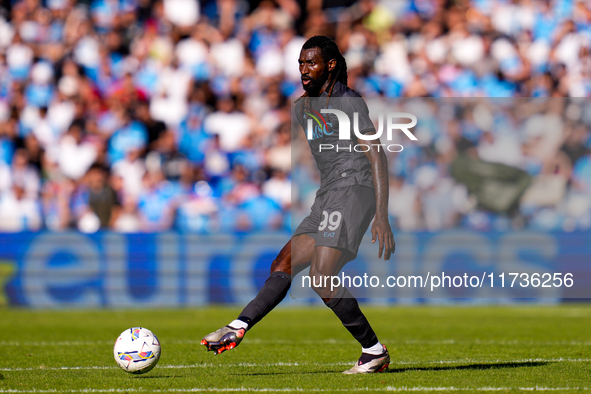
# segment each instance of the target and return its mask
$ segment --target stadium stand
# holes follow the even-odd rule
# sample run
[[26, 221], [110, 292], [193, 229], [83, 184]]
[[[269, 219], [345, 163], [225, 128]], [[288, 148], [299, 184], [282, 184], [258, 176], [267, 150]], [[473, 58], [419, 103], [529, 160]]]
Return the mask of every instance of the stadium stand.
[[[296, 58], [306, 37], [323, 33], [334, 37], [348, 61], [349, 85], [366, 97], [558, 97], [540, 113], [525, 120], [522, 115], [527, 103], [494, 115], [495, 128], [473, 122], [469, 112], [445, 124], [438, 133], [425, 131], [419, 145], [391, 158], [391, 216], [398, 230], [433, 231], [460, 226], [475, 229], [533, 228], [571, 230], [591, 228], [591, 112], [588, 104], [568, 98], [589, 96], [591, 92], [591, 1], [461, 0], [452, 2], [420, 0], [307, 1], [175, 0], [44, 0], [1, 1], [0, 6], [0, 232], [77, 229], [89, 233], [104, 229], [126, 232], [153, 232], [171, 229], [200, 233], [290, 229], [292, 208], [291, 183], [305, 185], [293, 191], [304, 202], [315, 188], [304, 186], [317, 176], [305, 166], [291, 166], [290, 97], [302, 94]], [[520, 168], [532, 179], [518, 206], [499, 211], [483, 209], [449, 171], [453, 161], [461, 156]], [[303, 203], [294, 212], [307, 210]]]

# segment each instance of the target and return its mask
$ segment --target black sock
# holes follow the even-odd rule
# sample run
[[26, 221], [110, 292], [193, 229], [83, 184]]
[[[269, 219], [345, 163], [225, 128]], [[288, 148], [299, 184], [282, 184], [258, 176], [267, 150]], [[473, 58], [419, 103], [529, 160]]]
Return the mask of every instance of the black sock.
[[257, 323], [284, 299], [291, 285], [291, 275], [284, 272], [273, 272], [269, 277], [257, 295], [243, 310], [237, 320], [245, 321], [249, 326], [248, 329], [252, 328]]
[[336, 315], [341, 321], [345, 327], [362, 346], [364, 348], [368, 348], [378, 343], [377, 337], [371, 326], [361, 311], [357, 301], [346, 288], [340, 288], [336, 296], [332, 299], [326, 302], [326, 305], [333, 310]]

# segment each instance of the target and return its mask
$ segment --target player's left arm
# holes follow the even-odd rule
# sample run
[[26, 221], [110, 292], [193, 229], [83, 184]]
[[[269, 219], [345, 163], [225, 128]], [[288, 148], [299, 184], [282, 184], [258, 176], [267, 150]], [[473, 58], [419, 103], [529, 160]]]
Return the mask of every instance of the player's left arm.
[[[380, 141], [377, 139], [371, 142], [369, 151], [365, 152], [370, 162], [376, 201], [376, 214], [371, 228], [372, 238], [372, 244], [379, 240], [379, 248], [378, 259], [384, 256], [384, 260], [389, 260], [392, 254], [395, 250], [395, 242], [388, 218], [389, 182], [387, 160], [384, 149], [380, 148]], [[376, 134], [370, 132], [369, 134]]]

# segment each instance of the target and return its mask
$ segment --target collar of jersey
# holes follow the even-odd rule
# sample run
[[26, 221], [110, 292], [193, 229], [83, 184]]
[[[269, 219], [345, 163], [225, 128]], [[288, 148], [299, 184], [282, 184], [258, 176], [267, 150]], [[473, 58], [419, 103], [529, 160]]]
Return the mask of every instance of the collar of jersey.
[[[340, 97], [340, 96], [345, 89], [344, 90], [344, 85], [338, 81], [337, 80], [333, 88], [332, 95], [330, 96], [335, 97]], [[324, 90], [319, 97], [327, 97], [328, 95], [328, 91]]]

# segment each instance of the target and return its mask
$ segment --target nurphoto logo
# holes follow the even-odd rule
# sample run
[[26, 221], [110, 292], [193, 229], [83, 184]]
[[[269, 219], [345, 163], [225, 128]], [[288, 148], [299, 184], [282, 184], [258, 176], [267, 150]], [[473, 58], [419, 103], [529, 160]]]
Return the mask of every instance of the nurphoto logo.
[[[380, 113], [378, 117], [378, 128], [375, 134], [363, 134], [359, 129], [359, 112], [353, 112], [353, 132], [359, 141], [374, 141], [380, 138], [384, 132], [384, 123], [386, 123], [386, 141], [389, 142], [393, 140], [394, 130], [402, 131], [411, 141], [417, 141], [417, 139], [410, 130], [417, 124], [417, 119], [415, 115], [404, 112]], [[307, 125], [306, 132], [308, 140], [314, 140], [320, 138], [325, 135], [331, 135], [335, 133], [333, 121], [327, 121], [322, 114], [331, 114], [335, 115], [338, 121], [338, 132], [339, 140], [351, 140], [351, 122], [349, 116], [345, 112], [335, 109], [320, 109], [320, 113], [310, 108], [306, 110]], [[347, 151], [364, 152], [368, 152], [372, 146], [377, 146], [378, 151], [381, 149], [385, 149], [390, 152], [402, 152], [403, 146], [399, 144], [382, 143], [378, 144], [365, 144], [361, 143], [350, 146], [342, 146], [331, 144], [319, 144], [319, 152], [330, 150], [334, 150], [337, 152]], [[410, 122], [402, 123], [399, 122], [404, 119], [410, 120]]]

